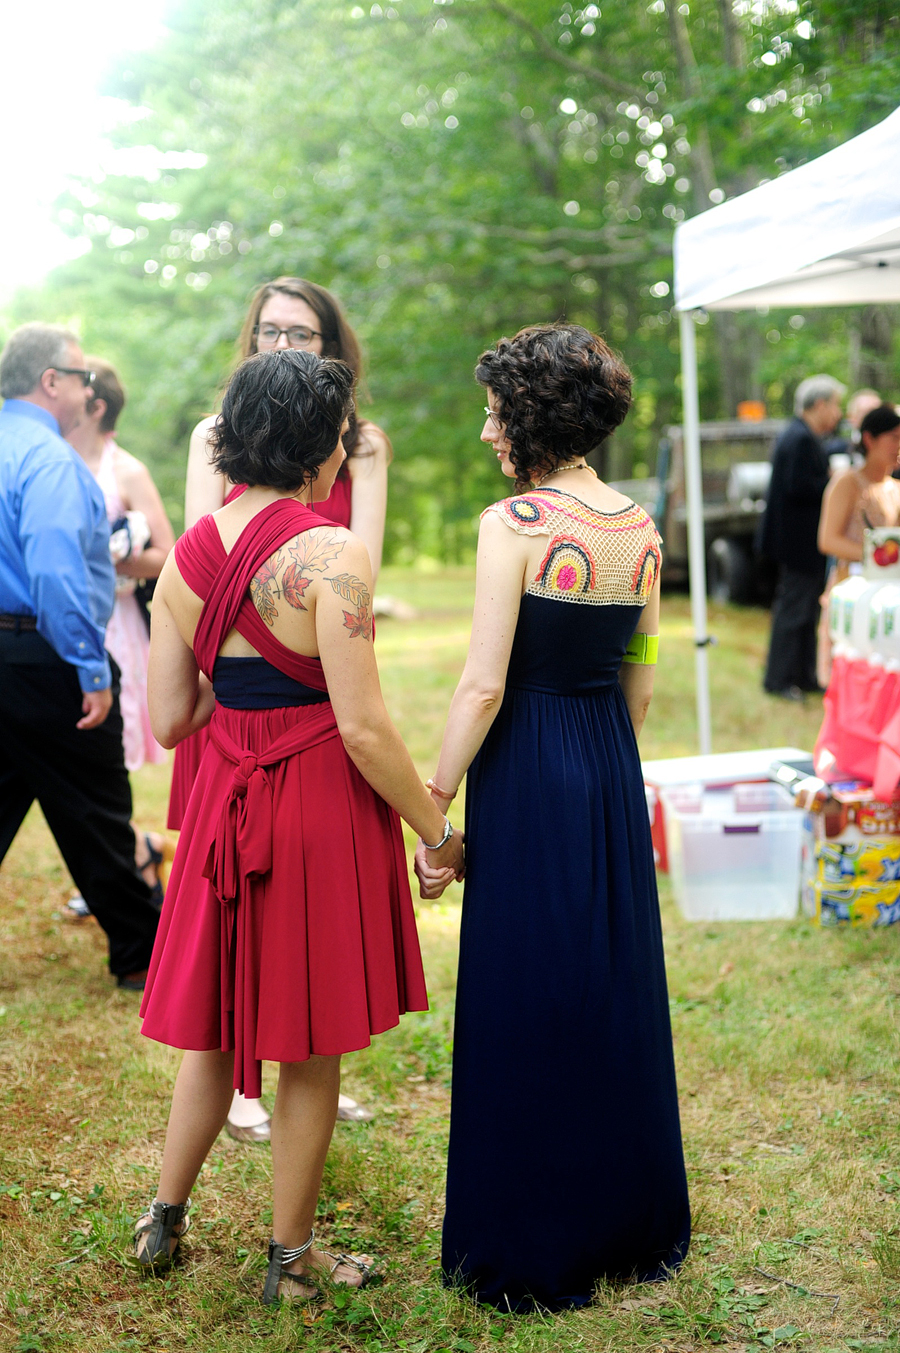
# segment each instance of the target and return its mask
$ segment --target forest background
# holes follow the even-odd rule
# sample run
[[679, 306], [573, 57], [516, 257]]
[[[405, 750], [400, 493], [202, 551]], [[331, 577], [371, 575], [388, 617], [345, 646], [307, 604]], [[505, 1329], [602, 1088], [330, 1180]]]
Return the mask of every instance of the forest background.
[[[175, 526], [181, 528], [186, 445], [192, 425], [212, 409], [236, 357], [235, 343], [249, 296], [260, 282], [284, 273], [309, 277], [335, 290], [364, 343], [369, 365], [362, 411], [385, 427], [395, 445], [386, 555], [395, 562], [468, 559], [480, 509], [501, 493], [495, 466], [478, 441], [483, 399], [470, 374], [482, 348], [525, 324], [565, 317], [602, 332], [625, 356], [636, 376], [636, 408], [604, 458], [611, 478], [652, 474], [662, 426], [680, 417], [678, 327], [671, 322], [672, 236], [677, 222], [794, 167], [873, 125], [894, 109], [900, 88], [900, 7], [892, 0], [611, 0], [585, 5], [533, 0], [398, 0], [364, 6], [332, 0], [173, 0], [162, 39], [149, 51], [123, 56], [108, 73], [107, 90], [130, 108], [115, 136], [124, 172], [75, 181], [57, 207], [57, 219], [86, 251], [13, 297], [0, 316], [0, 337], [29, 318], [69, 323], [123, 374], [129, 394], [119, 440], [151, 466]], [[895, 398], [900, 307], [715, 315], [698, 329], [702, 416], [733, 417], [738, 399], [762, 398], [773, 415], [787, 413], [796, 381], [818, 370]]]

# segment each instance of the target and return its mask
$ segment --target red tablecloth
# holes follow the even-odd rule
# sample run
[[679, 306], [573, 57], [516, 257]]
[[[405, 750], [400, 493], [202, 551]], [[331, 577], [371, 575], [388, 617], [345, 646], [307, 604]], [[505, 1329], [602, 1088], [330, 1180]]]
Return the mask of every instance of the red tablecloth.
[[825, 716], [817, 741], [814, 756], [817, 772], [825, 773], [835, 765], [850, 776], [872, 782], [877, 799], [890, 799], [900, 780], [900, 673], [873, 666], [864, 660], [851, 660], [838, 656], [833, 659], [831, 678], [824, 698]]

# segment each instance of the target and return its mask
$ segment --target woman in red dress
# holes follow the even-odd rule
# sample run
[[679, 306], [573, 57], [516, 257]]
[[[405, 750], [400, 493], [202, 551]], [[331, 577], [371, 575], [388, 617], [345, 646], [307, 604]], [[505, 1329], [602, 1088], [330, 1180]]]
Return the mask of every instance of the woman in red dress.
[[253, 356], [238, 369], [227, 391], [213, 441], [217, 468], [246, 492], [182, 536], [163, 570], [154, 601], [149, 703], [155, 735], [169, 747], [208, 724], [210, 737], [188, 805], [142, 1004], [145, 1035], [186, 1050], [174, 1091], [158, 1194], [135, 1230], [135, 1253], [150, 1268], [169, 1261], [187, 1227], [190, 1190], [229, 1110], [233, 1088], [258, 1097], [262, 1059], [281, 1063], [272, 1128], [274, 1211], [264, 1300], [312, 1296], [317, 1273], [357, 1286], [366, 1280], [366, 1265], [313, 1248], [312, 1219], [337, 1105], [341, 1053], [360, 1048], [426, 1002], [398, 813], [433, 846], [433, 863], [462, 871], [461, 840], [429, 797], [383, 705], [372, 646], [371, 569], [366, 547], [347, 530], [324, 521], [309, 505], [326, 499], [346, 454], [341, 439], [352, 404], [352, 373], [342, 362], [292, 350]]
[[[241, 361], [257, 352], [294, 348], [340, 359], [349, 365], [358, 381], [362, 366], [361, 348], [335, 297], [323, 287], [301, 278], [282, 276], [259, 287], [251, 300], [238, 343]], [[373, 422], [358, 419], [354, 406], [343, 442], [348, 455], [326, 500], [317, 504], [318, 514], [353, 531], [367, 546], [375, 582], [380, 568], [385, 525], [388, 467], [392, 454], [389, 439]], [[212, 461], [210, 439], [217, 419], [213, 416], [202, 419], [191, 433], [185, 497], [185, 525], [188, 529], [205, 514], [214, 512], [243, 490], [218, 471]], [[202, 730], [176, 747], [171, 785], [168, 828], [179, 831], [206, 741], [206, 731]], [[270, 1140], [270, 1118], [263, 1102], [235, 1094], [225, 1129], [236, 1140], [258, 1142]], [[371, 1112], [343, 1093], [339, 1098], [338, 1118], [358, 1122], [372, 1117]]]

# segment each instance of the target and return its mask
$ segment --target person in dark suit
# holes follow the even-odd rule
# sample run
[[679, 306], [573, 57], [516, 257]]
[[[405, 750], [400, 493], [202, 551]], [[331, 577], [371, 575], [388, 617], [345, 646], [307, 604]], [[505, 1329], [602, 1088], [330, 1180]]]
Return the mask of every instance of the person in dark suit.
[[72, 877], [109, 940], [110, 969], [121, 988], [142, 990], [159, 918], [148, 885], [135, 867], [130, 788], [125, 767], [117, 673], [104, 648], [105, 627], [113, 604], [114, 574], [109, 551], [109, 529], [102, 492], [84, 462], [63, 438], [84, 417], [92, 377], [74, 334], [52, 326], [30, 323], [12, 333], [0, 358], [0, 483], [0, 722], [0, 863], [4, 859], [32, 802], [37, 799]]
[[800, 383], [794, 397], [795, 416], [776, 442], [773, 453], [771, 479], [761, 534], [761, 552], [778, 564], [779, 576], [772, 611], [772, 626], [764, 682], [765, 691], [782, 698], [802, 700], [805, 693], [819, 691], [816, 673], [816, 642], [820, 597], [824, 586], [826, 559], [818, 550], [817, 537], [822, 497], [829, 477], [829, 461], [822, 440], [835, 430], [841, 419], [845, 387], [828, 375], [815, 375]]

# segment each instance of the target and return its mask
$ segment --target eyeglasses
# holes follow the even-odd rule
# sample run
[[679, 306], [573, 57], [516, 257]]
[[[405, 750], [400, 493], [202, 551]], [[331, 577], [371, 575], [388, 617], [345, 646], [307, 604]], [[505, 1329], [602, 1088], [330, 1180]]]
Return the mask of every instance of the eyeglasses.
[[53, 370], [60, 374], [68, 374], [80, 376], [84, 387], [90, 387], [94, 382], [97, 374], [92, 371], [78, 368], [49, 367], [44, 370]]
[[253, 333], [259, 348], [274, 348], [279, 342], [282, 335], [286, 336], [289, 347], [302, 349], [308, 347], [315, 336], [324, 337], [320, 331], [314, 331], [304, 326], [293, 326], [289, 328], [283, 329], [273, 324], [254, 325]]
[[497, 412], [488, 406], [484, 406], [484, 412], [486, 416], [499, 431], [506, 425]]

